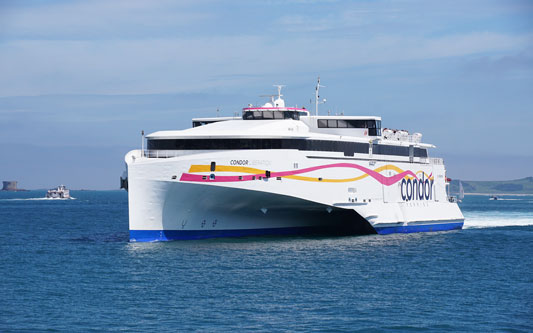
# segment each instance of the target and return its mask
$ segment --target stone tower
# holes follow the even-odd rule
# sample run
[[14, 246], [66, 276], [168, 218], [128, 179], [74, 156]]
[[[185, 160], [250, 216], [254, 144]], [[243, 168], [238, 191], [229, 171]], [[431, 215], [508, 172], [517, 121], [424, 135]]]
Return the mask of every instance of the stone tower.
[[2, 190], [5, 191], [17, 191], [17, 181], [3, 181], [3, 186]]

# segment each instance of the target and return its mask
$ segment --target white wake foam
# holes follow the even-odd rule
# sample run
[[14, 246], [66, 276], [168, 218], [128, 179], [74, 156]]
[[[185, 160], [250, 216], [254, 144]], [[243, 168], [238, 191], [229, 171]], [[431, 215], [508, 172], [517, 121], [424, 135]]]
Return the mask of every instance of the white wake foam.
[[489, 212], [491, 213], [483, 212], [465, 212], [465, 219], [464, 228], [488, 228], [497, 227], [520, 226], [529, 226], [533, 225], [533, 212], [528, 214], [526, 213], [507, 213]]
[[0, 201], [59, 201], [70, 200], [74, 200], [77, 198], [72, 197], [70, 198], [14, 198], [4, 199], [0, 199]]

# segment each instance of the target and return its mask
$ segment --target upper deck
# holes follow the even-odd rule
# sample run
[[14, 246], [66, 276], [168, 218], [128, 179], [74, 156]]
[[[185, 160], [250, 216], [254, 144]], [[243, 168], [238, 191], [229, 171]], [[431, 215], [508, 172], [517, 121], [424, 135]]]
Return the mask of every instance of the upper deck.
[[242, 109], [242, 117], [193, 118], [193, 127], [185, 130], [161, 131], [148, 135], [148, 149], [155, 150], [213, 150], [266, 149], [292, 149], [328, 152], [342, 152], [346, 156], [353, 156], [354, 153], [388, 155], [422, 158], [428, 158], [427, 149], [435, 146], [422, 143], [420, 133], [410, 134], [406, 131], [382, 129], [382, 118], [377, 116], [313, 115], [305, 108], [286, 107], [278, 87], [278, 96], [271, 96], [271, 101], [261, 106], [249, 105]]
[[[424, 147], [434, 147], [431, 145], [422, 143], [420, 139], [422, 135], [418, 133], [410, 134], [406, 131], [396, 131], [388, 129], [382, 130], [381, 125], [381, 117], [373, 116], [319, 116], [286, 114], [287, 111], [274, 111], [270, 110], [271, 114], [255, 115], [253, 119], [236, 117], [202, 118], [193, 118], [193, 128], [182, 130], [159, 131], [148, 135], [147, 139], [168, 139], [207, 138], [211, 139], [222, 138], [300, 138], [364, 142], [373, 141], [385, 141], [389, 144], [398, 145], [414, 145]], [[258, 111], [245, 111], [249, 113]]]

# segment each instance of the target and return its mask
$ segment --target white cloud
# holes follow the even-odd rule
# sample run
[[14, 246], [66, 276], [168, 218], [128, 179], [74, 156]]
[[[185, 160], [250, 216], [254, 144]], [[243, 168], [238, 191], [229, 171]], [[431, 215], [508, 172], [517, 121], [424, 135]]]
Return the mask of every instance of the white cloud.
[[[321, 2], [284, 4], [275, 2], [257, 3], [244, 2], [236, 7], [209, 2], [159, 0], [155, 1], [125, 0], [112, 1], [97, 0], [51, 3], [45, 2], [37, 6], [3, 7], [0, 52], [0, 96], [78, 93], [117, 94], [183, 92], [244, 85], [273, 76], [294, 77], [301, 73], [335, 71], [373, 64], [395, 64], [401, 62], [464, 56], [481, 53], [518, 53], [532, 43], [532, 35], [490, 32], [460, 31], [432, 34], [428, 20], [435, 19], [436, 11], [427, 10], [429, 18], [417, 20], [417, 14], [411, 10], [415, 4], [409, 1], [386, 6], [382, 3]], [[452, 26], [447, 20], [442, 18], [436, 23]]]
[[159, 35], [166, 29], [182, 29], [188, 25], [203, 24], [211, 17], [211, 13], [197, 9], [188, 1], [155, 0], [151, 1], [133, 0], [116, 0], [112, 1], [98, 0], [91, 1], [48, 2], [35, 6], [5, 6], [0, 8], [3, 28], [0, 32], [0, 38], [84, 39], [115, 39], [119, 37], [134, 36], [138, 37]]
[[[370, 39], [356, 38], [305, 38], [283, 39], [273, 45], [269, 39], [261, 36], [216, 37], [210, 38], [101, 41], [61, 41], [32, 40], [4, 42], [0, 46], [0, 89], [2, 96], [68, 93], [146, 93], [187, 92], [219, 87], [244, 84], [266, 75], [288, 75], [306, 72], [321, 72], [374, 64], [392, 64], [400, 62], [462, 56], [490, 52], [507, 52], [519, 50], [532, 41], [531, 36], [512, 36], [490, 33], [473, 33], [464, 35], [449, 36], [438, 38], [408, 37], [395, 35], [378, 37]], [[228, 79], [234, 77], [233, 83]]]

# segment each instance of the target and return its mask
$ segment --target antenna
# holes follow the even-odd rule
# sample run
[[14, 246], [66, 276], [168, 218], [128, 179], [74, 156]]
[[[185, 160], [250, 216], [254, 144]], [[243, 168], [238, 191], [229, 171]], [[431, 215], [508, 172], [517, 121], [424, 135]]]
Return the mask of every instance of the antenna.
[[271, 104], [274, 105], [274, 98], [277, 96], [275, 95], [259, 95], [259, 97], [270, 97], [271, 101]]
[[277, 96], [277, 99], [282, 99], [280, 98], [284, 95], [281, 94], [281, 89], [286, 86], [284, 85], [273, 85], [273, 86], [278, 88], [278, 94], [276, 95], [260, 95], [260, 97], [270, 97], [271, 102], [272, 106], [275, 106], [275, 99]]
[[326, 87], [322, 85], [320, 85], [320, 77], [318, 77], [318, 80], [315, 93], [315, 115], [318, 116], [318, 105], [320, 104], [324, 104], [326, 101], [326, 99], [323, 99], [323, 101], [319, 101], [320, 96], [319, 95], [319, 88], [322, 87]]
[[273, 86], [278, 88], [278, 98], [282, 98], [280, 97], [284, 95], [281, 94], [281, 90], [284, 86], [285, 88], [285, 85], [275, 85], [277, 84], [273, 85]]

